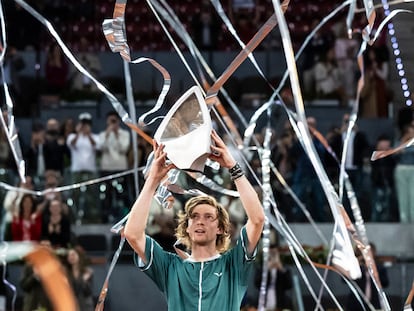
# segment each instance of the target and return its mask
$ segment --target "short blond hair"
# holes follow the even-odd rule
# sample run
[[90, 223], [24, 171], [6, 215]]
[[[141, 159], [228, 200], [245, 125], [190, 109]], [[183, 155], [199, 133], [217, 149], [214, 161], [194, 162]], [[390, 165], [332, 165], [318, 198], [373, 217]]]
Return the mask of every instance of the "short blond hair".
[[175, 237], [191, 251], [191, 241], [189, 235], [186, 230], [188, 227], [188, 222], [190, 218], [195, 207], [201, 204], [206, 204], [216, 208], [217, 214], [218, 223], [218, 227], [222, 230], [221, 234], [217, 235], [216, 244], [216, 248], [219, 253], [225, 252], [228, 248], [230, 244], [230, 222], [228, 213], [225, 209], [214, 197], [210, 196], [199, 196], [191, 198], [187, 201], [184, 207], [184, 212], [180, 212], [178, 216], [178, 225], [175, 231]]

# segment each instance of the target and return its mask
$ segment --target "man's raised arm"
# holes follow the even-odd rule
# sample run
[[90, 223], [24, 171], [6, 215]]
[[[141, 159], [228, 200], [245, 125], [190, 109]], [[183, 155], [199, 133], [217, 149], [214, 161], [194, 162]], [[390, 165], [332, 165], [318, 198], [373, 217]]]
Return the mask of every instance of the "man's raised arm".
[[265, 217], [263, 209], [257, 193], [238, 165], [225, 144], [214, 130], [212, 133], [212, 138], [215, 144], [216, 145], [211, 147], [213, 152], [210, 157], [213, 160], [218, 162], [223, 167], [229, 169], [230, 174], [240, 195], [240, 199], [248, 218], [246, 225], [246, 230], [249, 241], [249, 247], [248, 251], [250, 255], [254, 250], [257, 244], [260, 239], [263, 228]]
[[152, 164], [145, 182], [137, 199], [132, 207], [124, 230], [124, 234], [128, 242], [134, 250], [145, 263], [147, 262], [145, 254], [145, 244], [146, 238], [145, 233], [149, 212], [150, 206], [157, 188], [170, 169], [174, 168], [173, 164], [166, 165], [166, 158], [167, 156], [163, 145], [158, 146], [158, 145], [154, 140], [153, 144], [154, 152], [154, 158]]

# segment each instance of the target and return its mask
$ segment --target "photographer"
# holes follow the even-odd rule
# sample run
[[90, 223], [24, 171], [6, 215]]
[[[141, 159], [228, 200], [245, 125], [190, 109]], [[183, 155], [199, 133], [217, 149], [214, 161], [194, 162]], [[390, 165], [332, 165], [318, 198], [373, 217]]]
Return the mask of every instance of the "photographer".
[[[96, 178], [97, 165], [96, 164], [96, 154], [100, 147], [99, 135], [92, 133], [92, 118], [91, 114], [84, 112], [79, 115], [79, 122], [76, 127], [76, 133], [71, 133], [67, 139], [67, 145], [71, 153], [71, 165], [72, 183], [78, 183]], [[83, 220], [94, 223], [100, 222], [101, 218], [99, 209], [96, 205], [96, 186], [88, 186], [87, 192], [82, 187], [83, 193], [81, 198], [80, 196], [79, 189], [75, 189], [73, 193], [73, 197], [75, 205], [77, 208], [77, 221], [80, 222]]]
[[[118, 173], [128, 169], [128, 160], [127, 155], [130, 145], [130, 135], [128, 131], [121, 128], [120, 125], [120, 119], [118, 115], [115, 111], [109, 111], [106, 116], [106, 129], [99, 134], [99, 138], [102, 143], [100, 167], [102, 176], [105, 176]], [[114, 180], [107, 180], [105, 183], [105, 196], [103, 199], [103, 222], [110, 222], [123, 216], [122, 209], [128, 210], [130, 205], [128, 182], [128, 176], [124, 176]]]

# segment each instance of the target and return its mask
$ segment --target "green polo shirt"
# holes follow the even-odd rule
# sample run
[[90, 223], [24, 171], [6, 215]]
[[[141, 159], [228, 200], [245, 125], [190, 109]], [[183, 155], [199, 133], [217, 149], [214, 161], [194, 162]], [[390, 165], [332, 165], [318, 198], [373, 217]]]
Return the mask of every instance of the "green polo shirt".
[[151, 237], [147, 236], [145, 253], [148, 262], [145, 266], [135, 253], [135, 262], [156, 284], [167, 297], [168, 310], [175, 311], [239, 311], [241, 302], [247, 289], [250, 273], [252, 269], [256, 251], [252, 256], [248, 256], [247, 251], [248, 241], [245, 227], [243, 227], [236, 246], [221, 255], [204, 262], [194, 262], [188, 259], [183, 260], [177, 255], [165, 251]]

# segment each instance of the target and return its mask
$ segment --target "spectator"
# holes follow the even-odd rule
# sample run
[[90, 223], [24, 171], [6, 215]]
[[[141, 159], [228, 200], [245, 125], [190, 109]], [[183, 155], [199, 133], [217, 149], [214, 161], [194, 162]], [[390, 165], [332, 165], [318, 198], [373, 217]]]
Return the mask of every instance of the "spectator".
[[[65, 118], [61, 123], [61, 125], [59, 133], [59, 139], [62, 139], [65, 143], [66, 144], [69, 134], [76, 133], [75, 126], [75, 121], [71, 118]], [[71, 153], [69, 149], [69, 152], [65, 155], [64, 160], [64, 171], [63, 175], [65, 182], [65, 183], [69, 184], [71, 182], [70, 178], [68, 179], [70, 176], [71, 157]]]
[[[268, 260], [268, 271], [266, 288], [265, 311], [279, 311], [288, 309], [292, 309], [292, 303], [287, 293], [292, 287], [292, 277], [289, 268], [285, 267], [281, 261], [279, 248], [275, 245], [271, 245], [269, 249]], [[255, 280], [255, 284], [258, 289], [260, 289], [262, 277], [262, 268], [256, 270]]]
[[[220, 200], [220, 202], [223, 206], [229, 215], [230, 222], [232, 227], [231, 228], [231, 245], [235, 245], [239, 237], [239, 233], [245, 222], [247, 216], [244, 210], [241, 202], [239, 198], [231, 197], [227, 196], [223, 196]], [[260, 186], [257, 190], [258, 194], [260, 198], [261, 191]]]
[[[0, 80], [1, 83], [7, 83], [8, 89], [13, 102], [14, 109], [14, 113], [20, 116], [25, 114], [24, 111], [25, 108], [23, 107], [21, 82], [20, 81], [19, 72], [25, 68], [25, 62], [17, 49], [13, 46], [9, 46], [6, 51], [3, 66], [3, 70], [4, 76]], [[4, 105], [6, 102], [6, 100], [3, 89], [0, 93], [1, 95], [1, 101]]]
[[235, 20], [235, 27], [242, 42], [245, 43], [249, 42], [250, 40], [255, 34], [256, 33], [255, 28], [254, 22], [250, 19], [250, 14], [246, 12], [240, 12]]
[[44, 175], [45, 183], [44, 187], [45, 195], [43, 200], [40, 204], [43, 211], [43, 216], [49, 216], [49, 211], [45, 208], [49, 201], [55, 199], [61, 201], [62, 205], [62, 210], [65, 215], [69, 217], [71, 216], [69, 209], [65, 202], [65, 198], [61, 192], [55, 191], [55, 188], [59, 187], [61, 183], [61, 177], [60, 173], [52, 170], [47, 170]]
[[210, 51], [217, 49], [217, 42], [220, 29], [220, 24], [215, 14], [211, 9], [213, 7], [210, 5], [206, 5], [208, 6], [202, 8], [200, 12], [192, 19], [192, 27], [194, 34], [194, 41], [197, 46], [202, 50]]
[[[350, 136], [346, 159], [345, 160], [345, 169], [348, 175], [358, 199], [360, 200], [363, 189], [363, 182], [364, 178], [363, 167], [365, 162], [367, 162], [371, 151], [371, 148], [365, 133], [359, 130], [357, 125], [354, 125]], [[333, 134], [330, 141], [328, 142], [332, 149], [339, 159], [341, 159], [347, 130], [349, 122], [350, 115], [347, 113], [343, 115], [341, 128], [339, 132]], [[337, 183], [339, 174], [339, 167], [334, 175], [333, 171], [331, 176], [336, 184]]]
[[[310, 212], [315, 221], [322, 222], [327, 221], [325, 209], [326, 201], [322, 187], [311, 162], [307, 154], [298, 140], [292, 146], [289, 152], [293, 162], [296, 159], [296, 166], [293, 171], [292, 180], [292, 189], [295, 193], [301, 202], [303, 202]], [[312, 135], [312, 140], [321, 161], [324, 161], [325, 153], [325, 149], [321, 142], [317, 138]], [[295, 221], [300, 222], [305, 220], [304, 215], [300, 209], [296, 204], [292, 212], [292, 220]], [[312, 128], [316, 128], [316, 119], [308, 116], [307, 121], [312, 134]]]
[[[99, 136], [91, 132], [92, 120], [92, 116], [86, 112], [79, 115], [79, 122], [76, 127], [76, 133], [69, 134], [66, 142], [71, 152], [71, 167], [72, 183], [77, 183], [89, 180], [96, 177], [97, 166], [96, 164], [97, 152], [100, 148]], [[77, 209], [77, 219], [78, 223], [83, 221], [101, 223], [102, 217], [97, 204], [97, 191], [96, 186], [93, 185], [88, 187], [87, 193], [84, 186], [82, 189], [75, 189], [73, 193], [74, 204]]]
[[[121, 172], [128, 169], [128, 161], [127, 154], [131, 143], [129, 131], [120, 128], [120, 119], [118, 115], [115, 111], [110, 111], [106, 116], [106, 129], [99, 134], [99, 139], [102, 143], [100, 167], [101, 171], [101, 175], [105, 176]], [[123, 210], [127, 210], [130, 205], [129, 190], [130, 181], [127, 175], [116, 179], [105, 182], [105, 189], [103, 201], [103, 222], [112, 221], [123, 216]]]
[[12, 239], [14, 241], [40, 241], [41, 236], [42, 220], [41, 210], [37, 210], [37, 204], [34, 198], [31, 194], [24, 194], [20, 202], [19, 207], [19, 211], [13, 216], [12, 225], [11, 223]]
[[67, 248], [71, 240], [71, 226], [69, 218], [64, 214], [61, 201], [57, 199], [53, 199], [47, 202], [45, 209], [46, 208], [49, 213], [45, 213], [45, 217], [43, 218], [42, 233], [42, 239], [48, 240], [53, 248]]
[[[7, 133], [3, 126], [0, 126], [0, 169], [2, 169], [8, 172], [10, 164], [13, 163], [12, 160], [12, 153], [7, 136]], [[0, 175], [1, 181], [8, 183], [13, 183], [8, 175], [9, 174], [2, 174]], [[5, 112], [2, 112], [5, 122], [7, 122], [7, 111], [3, 111]]]
[[[6, 181], [10, 184], [14, 184], [17, 180], [18, 176], [18, 171], [15, 159], [14, 158], [12, 150], [8, 141], [7, 135], [2, 125], [0, 127], [0, 168], [5, 168], [5, 177]], [[25, 150], [25, 145], [21, 138], [22, 135], [19, 135], [19, 129], [17, 128], [15, 123], [13, 123], [14, 131], [12, 129], [8, 129], [10, 135], [14, 138], [16, 137], [16, 134], [18, 134], [17, 138], [20, 146], [23, 151]], [[6, 109], [2, 111], [2, 115], [5, 122], [6, 127], [10, 126], [9, 125], [9, 117], [11, 117]]]
[[[20, 281], [20, 285], [24, 293], [23, 298], [23, 306], [22, 311], [34, 311], [32, 310], [53, 311], [52, 306], [50, 301], [37, 274], [36, 269], [29, 264], [25, 264], [23, 270], [23, 275]], [[48, 249], [52, 249], [51, 248], [50, 242], [46, 240], [41, 240], [40, 244]]]
[[[393, 212], [392, 214], [393, 208], [396, 202], [395, 197], [394, 176], [394, 172], [396, 164], [395, 157], [392, 155], [371, 162], [371, 181], [373, 197], [371, 216], [371, 221], [376, 222], [388, 222], [392, 220]], [[375, 149], [377, 151], [386, 151], [391, 149], [391, 140], [387, 135], [382, 135], [378, 137]]]
[[[413, 110], [412, 106], [405, 106], [403, 107], [402, 107], [398, 110], [397, 119], [398, 130], [402, 133], [406, 126], [411, 124], [413, 120]], [[414, 100], [414, 98], [412, 95], [412, 99]]]
[[67, 138], [70, 134], [75, 133], [76, 133], [75, 125], [75, 121], [71, 118], [66, 118], [62, 123], [60, 129], [60, 137], [64, 139], [65, 143], [67, 140]]
[[[288, 129], [284, 129], [279, 138], [278, 136], [277, 142], [273, 149], [271, 153], [271, 159], [278, 171], [289, 186], [292, 184], [292, 179], [294, 163], [293, 162], [289, 152], [295, 142], [294, 134]], [[275, 198], [277, 201], [277, 205], [282, 213], [288, 220], [292, 219], [291, 210], [292, 201], [291, 197], [287, 192], [283, 185], [276, 179], [272, 183], [273, 190], [275, 194]]]
[[70, 248], [68, 251], [65, 262], [67, 266], [67, 274], [69, 282], [72, 288], [77, 301], [79, 307], [79, 311], [94, 311], [93, 288], [93, 271], [91, 267], [89, 267], [89, 262], [87, 257], [84, 251], [81, 247], [77, 246], [78, 247]]
[[26, 153], [27, 171], [28, 174], [33, 177], [34, 184], [37, 188], [41, 188], [43, 184], [43, 178], [45, 170], [45, 155], [44, 157], [45, 131], [44, 126], [41, 122], [37, 122], [32, 125], [31, 141], [30, 146]]
[[[3, 10], [5, 14], [5, 19], [7, 22], [6, 32], [7, 32], [8, 43], [12, 46], [15, 46], [18, 50], [35, 49], [39, 47], [40, 43], [41, 25], [29, 12], [16, 2], [6, 2], [4, 6]], [[38, 10], [38, 3], [31, 3], [35, 10]]]
[[[323, 33], [321, 30], [316, 32], [309, 43], [304, 50], [304, 51], [300, 64], [299, 62], [300, 70], [302, 73], [304, 98], [308, 98], [313, 99], [315, 95], [315, 78], [314, 69], [316, 64], [331, 46], [333, 41], [332, 36], [333, 35], [328, 32]], [[311, 21], [310, 29], [313, 30], [319, 24], [320, 20], [316, 18]]]
[[54, 118], [49, 118], [46, 124], [46, 131], [44, 147], [44, 154], [45, 170], [52, 170], [59, 173], [59, 174], [63, 175], [64, 171], [64, 166], [65, 158], [69, 158], [69, 150], [66, 144], [64, 139], [60, 135], [60, 125], [58, 120]]
[[358, 47], [358, 43], [356, 39], [352, 38], [348, 38], [346, 29], [345, 24], [341, 23], [340, 25], [339, 34], [335, 41], [334, 49], [335, 51], [335, 57], [338, 67], [339, 74], [340, 80], [340, 85], [344, 86], [345, 91], [347, 98], [351, 99], [355, 98], [356, 84], [356, 58]]
[[154, 239], [158, 243], [166, 250], [174, 253], [175, 251], [173, 247], [175, 242], [174, 229], [176, 224], [175, 215], [182, 210], [182, 205], [180, 200], [175, 200], [172, 205], [172, 208], [168, 209], [165, 208], [154, 199], [151, 203], [151, 208], [148, 219], [148, 226], [147, 231]]
[[[412, 223], [414, 220], [414, 193], [413, 189], [414, 185], [414, 146], [410, 145], [409, 147], [405, 148], [400, 152], [398, 153], [396, 158], [397, 164], [395, 170], [395, 184], [398, 201], [400, 222], [405, 223]], [[406, 143], [414, 138], [414, 126], [411, 125], [406, 126], [401, 135], [400, 144]]]
[[[128, 167], [129, 168], [134, 168], [136, 164], [138, 168], [139, 167], [145, 167], [148, 157], [152, 150], [152, 148], [151, 143], [150, 143], [143, 138], [133, 134], [131, 139], [136, 139], [137, 143], [137, 151], [136, 153], [131, 142], [130, 147], [127, 153]], [[138, 180], [139, 184], [143, 184], [144, 180], [143, 174], [139, 174], [138, 176]], [[137, 163], [135, 163], [135, 155], [137, 158]]]
[[389, 70], [388, 62], [383, 60], [377, 55], [377, 51], [373, 48], [369, 48], [366, 52], [365, 67], [365, 75], [364, 86], [361, 92], [361, 103], [360, 101], [361, 116], [366, 118], [387, 117], [388, 115], [388, 107], [389, 95], [387, 82]]
[[175, 253], [174, 244], [176, 241], [174, 234], [174, 230], [176, 226], [176, 222], [173, 215], [170, 213], [165, 213], [161, 212], [153, 216], [153, 220], [151, 225], [153, 233], [152, 236], [155, 241], [160, 244], [163, 249], [172, 253]]
[[[11, 223], [13, 219], [13, 216], [19, 214], [19, 208], [24, 192], [20, 191], [13, 190], [9, 190], [6, 194], [3, 202], [3, 206], [4, 212], [2, 220], [2, 237], [5, 240], [12, 240], [11, 229]], [[20, 188], [28, 190], [33, 190], [34, 186], [33, 185], [31, 176], [26, 176], [24, 182], [21, 180], [17, 186]]]
[[[8, 284], [4, 281], [0, 283], [0, 310], [12, 310], [14, 306], [14, 285]], [[3, 281], [9, 279], [10, 274], [9, 272], [9, 268], [7, 265], [3, 264], [1, 265], [0, 266], [0, 275], [4, 276], [3, 277]]]
[[232, 0], [230, 2], [234, 11], [243, 10], [252, 10], [254, 9], [256, 5], [255, 0]]
[[68, 85], [68, 64], [64, 54], [62, 50], [59, 45], [56, 43], [50, 46], [47, 52], [46, 59], [45, 67], [46, 89], [47, 94], [60, 96], [66, 89]]
[[289, 181], [291, 179], [292, 171], [292, 162], [289, 156], [289, 151], [294, 141], [294, 137], [290, 130], [284, 130], [279, 138], [277, 139], [277, 143], [272, 151], [272, 159], [278, 170], [285, 179]]
[[[95, 51], [91, 50], [91, 45], [89, 40], [85, 36], [81, 36], [79, 40], [79, 51], [76, 55], [79, 61], [95, 78], [99, 78], [99, 75], [101, 71], [101, 64], [100, 60]], [[71, 71], [71, 90], [76, 92], [80, 92], [84, 96], [88, 96], [92, 95], [99, 94], [98, 89], [95, 84], [92, 80], [79, 71], [74, 67], [72, 67]]]
[[326, 53], [327, 54], [322, 54], [320, 60], [315, 64], [314, 71], [315, 83], [316, 97], [322, 99], [336, 99], [340, 101], [340, 105], [344, 107], [346, 106], [346, 95], [343, 86], [341, 85], [340, 74], [335, 58], [334, 49], [330, 48]]

